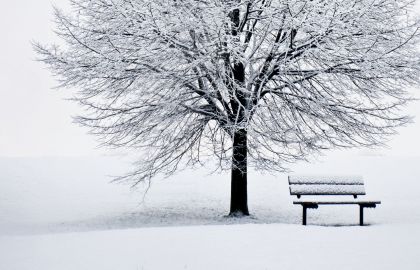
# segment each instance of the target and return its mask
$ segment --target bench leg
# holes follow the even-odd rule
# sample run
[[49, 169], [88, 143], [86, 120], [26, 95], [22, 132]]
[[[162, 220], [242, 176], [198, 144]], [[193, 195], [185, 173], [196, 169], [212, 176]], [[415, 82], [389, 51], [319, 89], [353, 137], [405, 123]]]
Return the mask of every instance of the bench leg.
[[364, 218], [363, 214], [364, 208], [376, 208], [376, 204], [374, 203], [367, 203], [363, 204], [359, 204], [360, 208], [360, 226], [363, 226], [364, 224]]
[[302, 225], [306, 225], [307, 224], [306, 219], [307, 221], [307, 209], [317, 209], [318, 207], [319, 206], [315, 203], [304, 203], [303, 205], [302, 203], [303, 210], [302, 221]]

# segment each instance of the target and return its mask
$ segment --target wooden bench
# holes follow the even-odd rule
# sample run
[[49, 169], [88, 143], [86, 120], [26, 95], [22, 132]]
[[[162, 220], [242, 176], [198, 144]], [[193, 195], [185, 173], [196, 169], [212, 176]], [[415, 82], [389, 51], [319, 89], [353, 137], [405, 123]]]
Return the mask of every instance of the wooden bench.
[[303, 209], [302, 225], [306, 225], [307, 213], [307, 209], [317, 209], [319, 205], [348, 205], [352, 204], [359, 205], [360, 209], [360, 225], [363, 226], [363, 212], [364, 208], [375, 208], [377, 204], [382, 203], [379, 201], [361, 200], [357, 199], [358, 196], [366, 194], [362, 177], [349, 176], [288, 176], [289, 186], [291, 195], [296, 195], [299, 200], [303, 196], [323, 196], [330, 195], [335, 197], [338, 196], [353, 196], [353, 198], [344, 200], [303, 200], [293, 201], [293, 204], [301, 204]]

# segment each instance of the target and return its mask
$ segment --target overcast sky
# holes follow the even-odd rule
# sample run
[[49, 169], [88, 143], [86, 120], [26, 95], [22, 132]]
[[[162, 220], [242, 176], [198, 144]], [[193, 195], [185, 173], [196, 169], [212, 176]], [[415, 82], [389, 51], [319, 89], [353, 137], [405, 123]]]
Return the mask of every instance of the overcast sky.
[[[94, 137], [87, 134], [87, 130], [73, 123], [71, 117], [77, 114], [79, 108], [71, 102], [63, 100], [70, 95], [64, 90], [53, 89], [55, 83], [50, 74], [41, 63], [34, 61], [36, 57], [31, 46], [31, 40], [35, 40], [45, 43], [50, 43], [56, 39], [53, 33], [52, 12], [53, 5], [68, 9], [67, 0], [56, 0], [52, 1], [44, 0], [37, 1], [31, 0], [2, 1], [0, 16], [0, 148], [0, 156], [75, 156], [98, 155], [105, 151], [96, 149], [97, 143]], [[407, 112], [417, 117], [414, 124], [400, 130], [400, 134], [394, 137], [389, 144], [391, 148], [388, 150], [374, 151], [356, 150], [361, 154], [372, 154], [379, 153], [389, 155], [419, 155], [420, 145], [420, 103], [416, 102], [407, 107]]]

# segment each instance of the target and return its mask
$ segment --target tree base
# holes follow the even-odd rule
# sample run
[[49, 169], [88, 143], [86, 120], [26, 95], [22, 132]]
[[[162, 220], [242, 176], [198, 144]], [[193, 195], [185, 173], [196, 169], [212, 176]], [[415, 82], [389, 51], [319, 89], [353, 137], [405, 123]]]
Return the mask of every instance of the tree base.
[[239, 218], [244, 217], [248, 217], [250, 216], [249, 212], [244, 212], [240, 210], [236, 210], [236, 211], [231, 212], [226, 216], [229, 217]]

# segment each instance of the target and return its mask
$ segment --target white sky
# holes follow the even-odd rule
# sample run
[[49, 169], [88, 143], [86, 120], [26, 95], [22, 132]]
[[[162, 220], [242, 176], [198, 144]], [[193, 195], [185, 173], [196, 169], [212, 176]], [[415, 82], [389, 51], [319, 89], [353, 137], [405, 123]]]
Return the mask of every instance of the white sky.
[[[2, 2], [0, 12], [0, 156], [14, 157], [19, 156], [72, 156], [97, 155], [105, 151], [96, 149], [97, 143], [94, 137], [87, 134], [87, 130], [73, 123], [71, 117], [77, 114], [79, 108], [74, 104], [63, 99], [70, 94], [53, 89], [55, 84], [54, 79], [41, 63], [34, 61], [35, 57], [30, 41], [35, 40], [45, 43], [50, 43], [56, 39], [53, 33], [52, 4], [65, 8], [67, 7], [67, 0], [56, 0], [52, 1], [40, 0], [15, 0]], [[420, 141], [420, 103], [416, 102], [407, 107], [407, 112], [418, 117], [415, 123], [405, 128], [400, 129], [400, 134], [393, 138], [389, 144], [391, 148], [387, 150], [381, 150], [380, 153], [390, 155], [419, 155]], [[378, 151], [356, 150], [361, 154], [376, 154]]]

